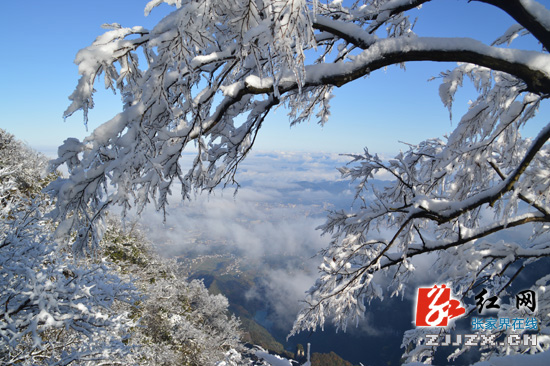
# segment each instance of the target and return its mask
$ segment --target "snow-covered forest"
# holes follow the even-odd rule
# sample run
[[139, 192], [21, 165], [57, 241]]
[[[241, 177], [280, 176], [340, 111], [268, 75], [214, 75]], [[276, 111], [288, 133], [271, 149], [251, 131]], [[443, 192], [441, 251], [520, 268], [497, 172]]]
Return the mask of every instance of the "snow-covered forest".
[[10, 134], [0, 129], [0, 193], [2, 208], [0, 256], [1, 290], [0, 354], [3, 365], [19, 364], [24, 365], [113, 365], [117, 364], [164, 365], [231, 365], [244, 364], [240, 339], [239, 320], [227, 314], [228, 300], [220, 295], [211, 295], [200, 281], [187, 281], [180, 275], [176, 264], [155, 254], [151, 244], [135, 223], [124, 227], [118, 216], [108, 215], [100, 247], [94, 255], [86, 258], [74, 256], [69, 248], [61, 246], [54, 238], [55, 222], [51, 217], [54, 202], [40, 190], [59, 175], [55, 173], [43, 176], [48, 159], [18, 141]]
[[[81, 140], [68, 136], [51, 163], [0, 129], [0, 350], [2, 363], [31, 365], [168, 364], [210, 365], [290, 364], [290, 360], [245, 348], [239, 334], [239, 320], [227, 313], [228, 303], [224, 296], [210, 294], [200, 281], [184, 281], [175, 262], [160, 258], [137, 224], [124, 219], [129, 211], [140, 213], [149, 205], [166, 215], [168, 200], [178, 190], [183, 201], [192, 200], [196, 193], [212, 192], [219, 186], [238, 186], [237, 175], [243, 160], [247, 158], [266, 119], [277, 108], [286, 109], [291, 126], [309, 120], [331, 124], [330, 102], [334, 91], [382, 69], [411, 62], [432, 62], [442, 104], [451, 114], [458, 89], [469, 82], [477, 93], [449, 136], [431, 137], [386, 160], [365, 148], [364, 153], [350, 156], [351, 162], [339, 172], [357, 186], [353, 209], [331, 211], [320, 230], [332, 239], [322, 252], [318, 278], [308, 292], [290, 335], [317, 330], [329, 322], [342, 331], [362, 320], [372, 300], [403, 295], [415, 278], [418, 259], [430, 260], [434, 284], [446, 284], [469, 316], [480, 306], [474, 299], [481, 289], [511, 301], [500, 305], [496, 317], [509, 319], [533, 317], [538, 324], [535, 329], [485, 328], [484, 336], [499, 340], [511, 335], [536, 334], [536, 344], [512, 345], [500, 341], [477, 346], [477, 365], [548, 364], [550, 300], [547, 290], [550, 270], [529, 279], [528, 288], [537, 300], [535, 309], [525, 310], [512, 302], [511, 286], [524, 271], [550, 256], [549, 235], [550, 210], [549, 121], [532, 122], [550, 94], [550, 10], [537, 0], [477, 0], [516, 23], [490, 44], [476, 39], [415, 34], [415, 27], [423, 21], [422, 5], [442, 0], [364, 0], [354, 1], [280, 0], [222, 1], [152, 0], [145, 7], [146, 16], [160, 6], [174, 9], [153, 28], [105, 23], [106, 32], [75, 56], [80, 76], [64, 118], [82, 110], [85, 124], [97, 87], [115, 90], [122, 99], [121, 111]], [[440, 347], [427, 342], [426, 334], [453, 335], [454, 322], [444, 327], [416, 327], [404, 333], [401, 351], [405, 365], [431, 364]], [[449, 356], [448, 363], [471, 351], [472, 347], [461, 343]], [[392, 178], [382, 187], [371, 183], [381, 172]], [[532, 124], [540, 130], [534, 137], [521, 135]], [[436, 62], [453, 62], [452, 70], [440, 70]], [[521, 240], [507, 238], [519, 228]], [[122, 218], [111, 212], [120, 209]]]

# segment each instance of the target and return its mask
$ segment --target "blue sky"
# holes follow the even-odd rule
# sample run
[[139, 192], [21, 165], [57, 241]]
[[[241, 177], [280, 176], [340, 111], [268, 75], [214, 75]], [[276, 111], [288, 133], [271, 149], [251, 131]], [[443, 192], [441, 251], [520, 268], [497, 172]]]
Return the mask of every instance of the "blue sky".
[[[102, 33], [101, 24], [117, 22], [125, 26], [142, 25], [150, 29], [169, 8], [157, 9], [147, 18], [142, 13], [147, 0], [32, 1], [9, 1], [4, 4], [0, 19], [9, 34], [2, 39], [2, 56], [0, 60], [0, 76], [3, 84], [0, 90], [0, 127], [6, 129], [39, 150], [51, 152], [68, 137], [84, 138], [87, 134], [82, 122], [82, 114], [78, 113], [64, 122], [61, 116], [68, 104], [67, 96], [71, 94], [78, 79], [77, 66], [72, 63], [78, 50], [90, 44], [96, 36]], [[429, 137], [439, 137], [453, 129], [448, 113], [439, 100], [438, 81], [426, 82], [430, 78], [449, 68], [453, 64], [409, 63], [406, 72], [396, 67], [376, 72], [367, 78], [337, 89], [332, 104], [332, 119], [322, 128], [313, 121], [290, 128], [285, 110], [280, 109], [268, 119], [258, 138], [256, 150], [313, 151], [347, 153], [361, 152], [366, 145], [372, 152], [391, 153], [407, 148], [398, 141], [416, 143]], [[445, 0], [426, 5], [418, 11], [419, 21], [415, 30], [419, 35], [474, 37], [489, 43], [504, 32], [512, 23], [505, 14], [486, 5], [459, 0]], [[90, 114], [90, 130], [109, 119], [120, 110], [119, 96], [109, 91], [100, 91], [95, 99], [96, 107]], [[457, 99], [454, 126], [465, 107], [467, 100], [474, 97], [470, 86], [466, 86]], [[547, 121], [550, 111], [542, 109], [539, 116], [540, 123]], [[538, 133], [535, 127], [526, 134]]]

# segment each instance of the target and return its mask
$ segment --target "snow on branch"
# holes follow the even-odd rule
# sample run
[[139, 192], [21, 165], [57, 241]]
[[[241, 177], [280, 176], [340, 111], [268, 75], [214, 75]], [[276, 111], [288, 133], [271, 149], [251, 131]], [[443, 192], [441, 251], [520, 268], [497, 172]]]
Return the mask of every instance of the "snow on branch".
[[[415, 258], [428, 254], [435, 255], [434, 270], [441, 279], [466, 292], [485, 278], [501, 278], [500, 283], [509, 283], [505, 268], [547, 255], [547, 248], [537, 247], [534, 240], [547, 236], [550, 201], [549, 125], [533, 140], [520, 135], [550, 94], [550, 12], [535, 0], [479, 0], [509, 14], [518, 23], [491, 45], [465, 38], [417, 37], [413, 25], [423, 21], [421, 10], [417, 20], [409, 20], [409, 11], [429, 1], [421, 0], [367, 0], [348, 3], [298, 0], [213, 1], [150, 0], [145, 13], [164, 3], [176, 8], [151, 30], [111, 25], [111, 30], [76, 55], [81, 77], [65, 117], [81, 109], [85, 114], [93, 105], [93, 91], [100, 75], [106, 87], [121, 92], [123, 111], [97, 128], [83, 141], [67, 139], [53, 165], [67, 164], [71, 175], [49, 185], [57, 200], [58, 237], [73, 240], [73, 248], [79, 253], [95, 247], [101, 236], [103, 211], [113, 203], [127, 210], [154, 203], [159, 211], [165, 210], [168, 197], [177, 186], [186, 200], [196, 191], [211, 191], [220, 184], [233, 184], [239, 164], [251, 149], [265, 119], [278, 106], [289, 108], [291, 124], [317, 117], [321, 124], [328, 120], [333, 87], [341, 87], [385, 67], [413, 61], [458, 62], [456, 68], [441, 73], [440, 98], [451, 112], [456, 91], [469, 79], [479, 94], [448, 137], [426, 140], [386, 161], [368, 152], [355, 156], [354, 166], [340, 169], [345, 177], [358, 182], [356, 199], [364, 204], [358, 210], [332, 212], [321, 229], [332, 236], [331, 246], [325, 250], [319, 279], [309, 292], [306, 306], [293, 331], [316, 328], [331, 318], [344, 329], [350, 319], [358, 320], [369, 300], [385, 296], [377, 277], [380, 272], [392, 275], [391, 293], [402, 293], [415, 268]], [[491, 243], [492, 234], [522, 226], [533, 230], [521, 248], [514, 243]], [[519, 34], [534, 38], [544, 49], [522, 50], [510, 48], [510, 42]], [[391, 174], [394, 180], [382, 188], [370, 187], [373, 176], [382, 170]], [[184, 163], [182, 152], [193, 149], [195, 156]], [[380, 236], [381, 229], [392, 232], [388, 238]], [[377, 198], [372, 201], [362, 199], [365, 193]], [[451, 257], [459, 261], [450, 267]]]

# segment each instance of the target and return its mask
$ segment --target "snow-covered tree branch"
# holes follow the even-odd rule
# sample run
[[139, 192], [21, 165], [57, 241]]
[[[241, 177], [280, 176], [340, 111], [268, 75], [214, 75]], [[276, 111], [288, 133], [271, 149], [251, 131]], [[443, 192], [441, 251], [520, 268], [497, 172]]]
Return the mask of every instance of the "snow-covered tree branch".
[[[455, 293], [470, 294], [472, 286], [488, 279], [498, 294], [510, 284], [507, 269], [524, 266], [550, 254], [545, 240], [550, 222], [548, 144], [550, 125], [545, 126], [535, 138], [523, 138], [520, 132], [550, 95], [550, 11], [535, 0], [483, 1], [517, 22], [491, 44], [468, 38], [417, 37], [413, 26], [422, 21], [422, 9], [417, 21], [409, 20], [409, 12], [429, 0], [366, 0], [358, 2], [289, 0], [219, 1], [153, 0], [146, 6], [146, 14], [164, 2], [177, 8], [150, 31], [141, 27], [125, 28], [117, 24], [105, 25], [111, 29], [75, 57], [81, 76], [64, 116], [83, 110], [86, 119], [100, 75], [106, 87], [120, 92], [124, 110], [94, 130], [84, 141], [69, 139], [61, 146], [53, 167], [66, 163], [71, 175], [49, 185], [57, 198], [58, 238], [75, 239], [73, 247], [78, 254], [98, 246], [104, 209], [112, 204], [140, 210], [151, 201], [162, 211], [173, 188], [181, 186], [182, 199], [188, 199], [194, 190], [212, 190], [221, 183], [232, 183], [240, 161], [248, 154], [267, 115], [281, 104], [289, 109], [291, 124], [316, 117], [321, 125], [329, 120], [332, 91], [387, 66], [414, 61], [457, 61], [456, 68], [441, 73], [440, 94], [443, 104], [451, 111], [456, 92], [468, 78], [479, 93], [447, 139], [429, 139], [386, 162], [368, 152], [354, 156], [354, 166], [341, 169], [344, 176], [358, 182], [357, 198], [369, 189], [377, 199], [352, 212], [332, 212], [322, 230], [333, 235], [331, 246], [325, 250], [320, 280], [310, 289], [307, 305], [295, 324], [295, 331], [315, 328], [331, 318], [343, 329], [349, 320], [360, 317], [368, 301], [385, 293], [373, 275], [383, 270], [393, 275], [391, 292], [401, 294], [414, 271], [413, 257], [435, 253], [434, 269], [439, 281], [451, 284]], [[494, 242], [490, 235], [519, 227], [528, 227], [533, 235], [520, 245], [506, 240]], [[377, 172], [387, 172], [395, 178], [393, 183], [378, 191], [368, 184]], [[513, 41], [523, 35], [539, 44], [531, 50], [513, 48]], [[410, 353], [409, 361], [430, 361], [430, 353]], [[182, 163], [182, 151], [195, 149], [194, 160]], [[378, 228], [392, 229], [389, 239], [379, 236]], [[542, 314], [540, 332], [544, 332], [550, 319]], [[541, 279], [534, 288], [543, 289], [548, 279]], [[549, 348], [542, 336], [538, 351]]]

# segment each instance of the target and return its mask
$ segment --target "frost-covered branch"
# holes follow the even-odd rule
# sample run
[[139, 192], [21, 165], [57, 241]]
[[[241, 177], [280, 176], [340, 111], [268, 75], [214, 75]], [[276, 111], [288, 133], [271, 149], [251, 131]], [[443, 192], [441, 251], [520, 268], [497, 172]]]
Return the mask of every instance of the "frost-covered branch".
[[[473, 39], [421, 38], [415, 36], [405, 13], [425, 1], [400, 1], [378, 2], [362, 7], [344, 8], [335, 4], [321, 5], [317, 3], [277, 1], [270, 5], [251, 2], [245, 4], [185, 3], [150, 31], [141, 27], [125, 28], [117, 25], [79, 53], [76, 59], [82, 76], [65, 113], [66, 118], [81, 108], [85, 114], [93, 104], [92, 96], [96, 79], [103, 73], [106, 87], [120, 90], [125, 106], [124, 111], [97, 129], [83, 142], [70, 139], [61, 147], [54, 167], [67, 162], [72, 178], [52, 184], [53, 192], [59, 197], [57, 214], [65, 221], [58, 231], [59, 237], [66, 237], [78, 227], [88, 227], [74, 247], [85, 249], [88, 239], [97, 244], [94, 228], [97, 215], [87, 210], [98, 211], [107, 202], [129, 208], [134, 205], [140, 209], [152, 199], [163, 210], [173, 182], [182, 183], [182, 197], [188, 198], [192, 189], [211, 189], [224, 180], [233, 179], [238, 163], [249, 151], [263, 120], [272, 108], [281, 104], [290, 106], [297, 121], [309, 118], [318, 107], [322, 123], [327, 119], [331, 87], [344, 85], [386, 66], [411, 61], [453, 61], [470, 63], [512, 75], [522, 82], [520, 90], [545, 95], [550, 89], [549, 56], [539, 52], [508, 49], [485, 45]], [[334, 61], [306, 64], [302, 51], [315, 47], [316, 30], [324, 34], [322, 43], [328, 50], [344, 40], [345, 46]], [[196, 142], [197, 156], [187, 174], [182, 171], [179, 161], [182, 151]], [[143, 70], [135, 53], [140, 48], [146, 56], [147, 68]], [[375, 32], [384, 23], [391, 29], [388, 37], [383, 38]], [[344, 50], [352, 47], [363, 49], [361, 53], [353, 55]], [[245, 123], [236, 124], [235, 119], [239, 115], [246, 115]], [[151, 2], [148, 11], [161, 3]], [[107, 190], [108, 181], [115, 189]]]
[[[93, 92], [99, 76], [122, 95], [123, 110], [82, 141], [67, 139], [52, 166], [66, 164], [71, 175], [49, 185], [58, 202], [54, 215], [59, 221], [57, 236], [72, 242], [76, 254], [97, 248], [102, 232], [103, 211], [111, 204], [140, 210], [151, 201], [162, 211], [176, 184], [185, 200], [195, 191], [210, 191], [222, 183], [234, 183], [239, 164], [251, 150], [264, 120], [276, 107], [288, 107], [291, 125], [314, 117], [322, 124], [328, 121], [333, 90], [386, 67], [413, 61], [457, 62], [456, 68], [440, 73], [439, 97], [451, 113], [456, 92], [468, 80], [478, 93], [450, 135], [443, 139], [428, 139], [387, 161], [367, 152], [353, 156], [355, 165], [341, 169], [344, 176], [358, 183], [356, 197], [363, 205], [352, 212], [332, 212], [322, 230], [332, 236], [331, 246], [325, 250], [318, 281], [308, 294], [308, 305], [296, 323], [295, 330], [316, 328], [330, 318], [341, 327], [362, 315], [369, 300], [385, 295], [375, 273], [392, 273], [391, 293], [402, 293], [414, 271], [414, 258], [430, 254], [435, 256], [434, 273], [456, 290], [467, 293], [474, 284], [498, 277], [497, 293], [510, 284], [507, 270], [547, 255], [547, 249], [535, 243], [548, 235], [550, 188], [550, 124], [534, 140], [520, 135], [550, 95], [549, 10], [535, 0], [482, 1], [507, 14], [518, 23], [509, 28], [491, 45], [469, 38], [418, 37], [413, 26], [423, 21], [421, 8], [417, 20], [409, 21], [409, 11], [429, 1], [415, 0], [366, 0], [358, 2], [289, 0], [219, 1], [155, 0], [148, 3], [146, 13], [165, 2], [177, 8], [150, 30], [111, 25], [110, 30], [76, 55], [81, 77], [65, 116], [93, 107]], [[520, 246], [508, 241], [493, 243], [494, 234], [522, 226], [532, 229], [532, 235]], [[512, 42], [519, 35], [530, 37], [544, 46], [529, 50], [511, 48]], [[395, 179], [380, 190], [369, 185], [376, 173], [386, 171]], [[183, 163], [183, 151], [195, 150], [195, 157]], [[372, 201], [362, 198], [366, 193], [377, 198]], [[389, 231], [389, 238], [381, 237], [380, 230]], [[417, 354], [429, 358], [426, 349]]]

